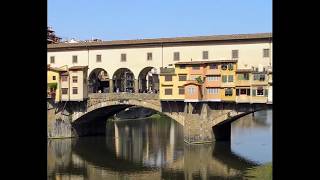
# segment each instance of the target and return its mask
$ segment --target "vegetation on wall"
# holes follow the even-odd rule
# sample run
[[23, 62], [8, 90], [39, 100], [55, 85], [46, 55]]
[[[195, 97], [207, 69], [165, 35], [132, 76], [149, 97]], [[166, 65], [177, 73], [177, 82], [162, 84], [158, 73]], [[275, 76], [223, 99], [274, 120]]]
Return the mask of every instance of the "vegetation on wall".
[[57, 88], [57, 83], [55, 82], [53, 83], [48, 83], [47, 85], [48, 89], [52, 89], [56, 90]]

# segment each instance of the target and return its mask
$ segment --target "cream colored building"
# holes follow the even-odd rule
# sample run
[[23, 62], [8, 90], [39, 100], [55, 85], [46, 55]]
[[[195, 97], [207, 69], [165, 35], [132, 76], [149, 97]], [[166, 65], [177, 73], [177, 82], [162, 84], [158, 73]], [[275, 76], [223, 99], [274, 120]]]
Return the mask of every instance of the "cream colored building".
[[[124, 40], [96, 42], [70, 43], [48, 44], [48, 56], [47, 63], [54, 67], [60, 67], [65, 65], [70, 66], [88, 66], [88, 77], [90, 81], [90, 74], [99, 68], [103, 69], [110, 78], [110, 82], [108, 84], [110, 92], [114, 91], [113, 87], [114, 83], [113, 79], [120, 68], [126, 68], [134, 75], [134, 87], [135, 91], [139, 90], [142, 82], [146, 81], [146, 72], [152, 68], [156, 68], [155, 74], [159, 74], [161, 67], [174, 67], [173, 65], [180, 61], [210, 61], [218, 59], [232, 59], [238, 61], [238, 68], [265, 67], [272, 67], [272, 33], [258, 33], [256, 34], [222, 35], [173, 38], [146, 39], [138, 40]], [[266, 52], [269, 56], [265, 56]]]
[[87, 71], [88, 67], [86, 66], [74, 66], [69, 68], [67, 72], [61, 74], [61, 100], [64, 101], [82, 101], [88, 98], [88, 94], [87, 87], [88, 89], [87, 80]]

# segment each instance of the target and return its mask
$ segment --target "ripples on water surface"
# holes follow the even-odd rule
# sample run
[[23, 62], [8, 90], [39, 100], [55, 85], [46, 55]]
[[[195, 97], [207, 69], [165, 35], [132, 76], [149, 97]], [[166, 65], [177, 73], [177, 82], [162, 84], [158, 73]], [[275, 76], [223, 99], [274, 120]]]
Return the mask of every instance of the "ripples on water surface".
[[242, 173], [248, 168], [263, 163], [272, 161], [272, 110], [256, 112], [254, 117], [250, 115], [245, 116], [232, 124], [232, 129], [231, 142], [222, 142], [204, 145], [188, 145], [183, 142], [183, 127], [172, 120], [163, 118], [158, 120], [152, 119], [139, 120], [116, 122], [109, 122], [106, 128], [107, 132], [106, 136], [93, 137], [85, 137], [77, 139], [48, 140], [48, 179], [93, 179], [97, 180], [104, 179], [193, 179], [242, 179]]

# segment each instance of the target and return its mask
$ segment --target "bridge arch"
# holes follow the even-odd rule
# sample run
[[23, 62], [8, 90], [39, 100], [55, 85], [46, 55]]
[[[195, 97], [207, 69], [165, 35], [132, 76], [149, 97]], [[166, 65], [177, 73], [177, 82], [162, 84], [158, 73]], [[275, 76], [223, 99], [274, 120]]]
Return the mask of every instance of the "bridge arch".
[[143, 68], [140, 72], [138, 76], [138, 80], [139, 86], [138, 84], [139, 92], [139, 93], [144, 92], [146, 92], [150, 90], [154, 92], [159, 92], [159, 73], [157, 68], [150, 66]]
[[114, 73], [112, 77], [114, 84], [114, 92], [118, 92], [116, 91], [123, 92], [132, 92], [134, 91], [135, 83], [135, 77], [133, 71], [127, 68], [118, 68]]
[[110, 88], [109, 81], [109, 75], [107, 71], [105, 69], [101, 68], [95, 68], [90, 72], [88, 80], [89, 81], [88, 88], [89, 93], [96, 93], [100, 91], [103, 93], [105, 92], [109, 92], [109, 86]]

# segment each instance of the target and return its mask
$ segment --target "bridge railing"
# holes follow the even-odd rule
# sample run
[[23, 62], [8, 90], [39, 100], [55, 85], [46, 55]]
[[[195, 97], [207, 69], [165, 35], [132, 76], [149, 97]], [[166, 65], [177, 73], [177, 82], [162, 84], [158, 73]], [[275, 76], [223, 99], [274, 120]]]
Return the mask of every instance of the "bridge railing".
[[131, 93], [121, 92], [119, 93], [90, 93], [89, 96], [90, 99], [103, 99], [112, 101], [113, 100], [131, 99], [138, 100], [159, 100], [159, 94], [143, 93]]

